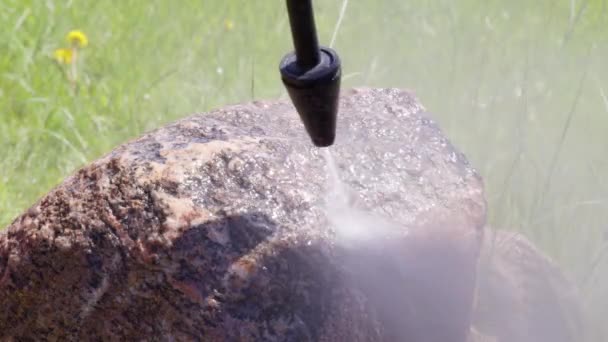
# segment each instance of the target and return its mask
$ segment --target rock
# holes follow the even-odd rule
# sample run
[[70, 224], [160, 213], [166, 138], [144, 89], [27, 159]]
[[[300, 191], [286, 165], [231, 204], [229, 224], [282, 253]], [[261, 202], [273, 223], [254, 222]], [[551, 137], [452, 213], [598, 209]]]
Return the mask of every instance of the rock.
[[481, 179], [409, 93], [392, 89], [360, 89], [346, 93], [342, 98], [337, 141], [331, 151], [347, 190], [345, 203], [328, 198], [329, 176], [322, 150], [313, 148], [291, 104], [284, 102], [259, 102], [233, 106], [181, 120], [121, 146], [70, 177], [10, 225], [0, 237], [0, 340], [46, 340], [367, 341], [465, 342], [471, 321], [477, 261], [485, 218], [485, 204]]
[[520, 233], [486, 229], [486, 232], [479, 265], [477, 302], [474, 317], [474, 325], [477, 331], [484, 335], [494, 337], [496, 342], [577, 342], [583, 340], [581, 299], [576, 288], [552, 260], [544, 255]]

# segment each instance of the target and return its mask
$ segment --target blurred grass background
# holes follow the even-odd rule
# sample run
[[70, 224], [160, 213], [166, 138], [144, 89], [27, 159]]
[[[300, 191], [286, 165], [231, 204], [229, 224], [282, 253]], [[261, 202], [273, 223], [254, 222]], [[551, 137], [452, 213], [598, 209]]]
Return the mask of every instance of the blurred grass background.
[[[403, 87], [414, 91], [454, 142], [465, 153], [485, 178], [490, 206], [490, 223], [495, 227], [522, 231], [558, 261], [580, 285], [588, 315], [587, 341], [608, 341], [608, 327], [602, 322], [608, 314], [608, 185], [608, 94], [608, 0], [410, 0], [358, 0], [349, 2], [335, 45], [344, 62], [345, 86]], [[6, 224], [70, 173], [124, 141], [180, 117], [236, 102], [278, 97], [282, 91], [277, 68], [280, 57], [292, 48], [283, 1], [105, 0], [1, 0], [0, 9], [0, 228]], [[90, 42], [80, 58], [78, 93], [74, 93], [57, 63], [52, 58], [55, 49], [66, 45], [64, 35], [73, 28], [86, 32]], [[330, 43], [343, 0], [316, 0], [317, 20], [321, 42]]]

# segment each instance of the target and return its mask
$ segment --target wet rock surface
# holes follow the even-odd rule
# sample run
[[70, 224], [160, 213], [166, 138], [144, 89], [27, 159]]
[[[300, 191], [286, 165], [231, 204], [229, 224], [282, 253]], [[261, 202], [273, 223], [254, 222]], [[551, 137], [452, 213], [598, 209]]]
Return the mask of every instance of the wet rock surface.
[[336, 144], [332, 149], [340, 174], [351, 194], [350, 207], [391, 221], [391, 230], [380, 229], [369, 238], [343, 243], [329, 219], [326, 195], [328, 172], [320, 150], [313, 148], [292, 106], [285, 102], [259, 102], [233, 106], [184, 119], [121, 146], [71, 176], [0, 234], [0, 340], [47, 340], [360, 341], [465, 341], [470, 327], [477, 261], [486, 216], [481, 180], [465, 159], [449, 142], [410, 93], [392, 89], [358, 89], [343, 95]]

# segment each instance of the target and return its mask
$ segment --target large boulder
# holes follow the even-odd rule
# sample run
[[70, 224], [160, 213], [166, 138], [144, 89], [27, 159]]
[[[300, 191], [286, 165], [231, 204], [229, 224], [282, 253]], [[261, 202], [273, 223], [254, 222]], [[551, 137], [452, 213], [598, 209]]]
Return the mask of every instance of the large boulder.
[[[119, 147], [106, 156], [75, 173], [11, 224], [0, 236], [0, 340], [125, 340], [282, 341], [380, 341], [465, 342], [471, 323], [477, 262], [486, 212], [481, 179], [428, 116], [423, 107], [407, 92], [391, 89], [359, 89], [342, 96], [337, 141], [331, 151], [334, 161], [312, 146], [292, 106], [286, 102], [257, 102], [229, 107], [184, 119]], [[336, 173], [345, 184], [335, 182]]]

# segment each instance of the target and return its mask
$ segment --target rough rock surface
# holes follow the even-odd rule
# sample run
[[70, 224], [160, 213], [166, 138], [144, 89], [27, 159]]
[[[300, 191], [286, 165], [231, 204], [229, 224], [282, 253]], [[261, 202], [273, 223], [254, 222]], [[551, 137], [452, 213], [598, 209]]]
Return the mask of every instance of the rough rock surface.
[[106, 156], [77, 172], [13, 222], [0, 238], [0, 340], [310, 341], [386, 341], [461, 342], [467, 338], [471, 317], [477, 259], [485, 217], [485, 205], [481, 180], [460, 153], [450, 144], [417, 101], [407, 92], [391, 89], [362, 89], [343, 94], [337, 141], [332, 151], [351, 196], [350, 207], [390, 221], [391, 230], [368, 225], [372, 235], [344, 242], [329, 219], [326, 202], [327, 169], [321, 151], [312, 147], [292, 106], [285, 102], [258, 102], [230, 107], [184, 119], [119, 147]]

